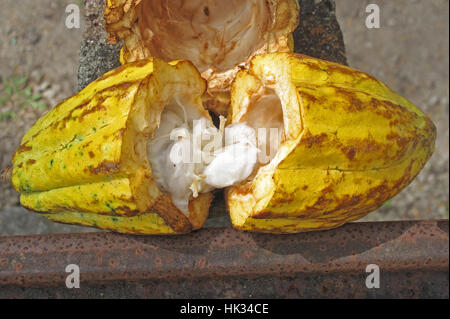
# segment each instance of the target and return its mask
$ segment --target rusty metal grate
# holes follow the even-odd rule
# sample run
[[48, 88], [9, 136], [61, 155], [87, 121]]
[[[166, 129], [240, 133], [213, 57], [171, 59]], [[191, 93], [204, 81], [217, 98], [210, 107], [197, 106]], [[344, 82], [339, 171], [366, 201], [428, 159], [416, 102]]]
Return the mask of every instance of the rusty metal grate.
[[[119, 298], [305, 298], [448, 298], [449, 234], [448, 220], [442, 221], [424, 221], [361, 223], [351, 223], [335, 230], [291, 235], [275, 235], [246, 233], [227, 228], [209, 228], [187, 235], [173, 237], [153, 236], [140, 237], [107, 233], [31, 236], [0, 237], [0, 298], [44, 297], [59, 298]], [[81, 272], [81, 289], [67, 289], [65, 285], [66, 274], [65, 269], [68, 264], [79, 265]], [[377, 264], [380, 269], [380, 289], [368, 289], [365, 284], [368, 264]]]

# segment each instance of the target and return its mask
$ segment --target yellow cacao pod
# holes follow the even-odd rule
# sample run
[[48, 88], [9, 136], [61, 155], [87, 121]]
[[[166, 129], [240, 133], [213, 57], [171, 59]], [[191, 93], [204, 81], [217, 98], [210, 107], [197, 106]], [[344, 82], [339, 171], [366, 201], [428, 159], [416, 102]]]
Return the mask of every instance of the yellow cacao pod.
[[204, 97], [205, 105], [208, 109], [225, 115], [229, 105], [229, 92], [232, 81], [240, 68], [247, 67], [250, 59], [257, 54], [276, 52], [287, 52], [292, 50], [292, 33], [298, 25], [299, 15], [298, 0], [226, 0], [215, 0], [211, 1], [195, 0], [185, 1], [177, 0], [107, 0], [105, 8], [105, 22], [109, 43], [124, 42], [121, 54], [121, 62], [126, 63], [149, 57], [156, 57], [167, 61], [178, 60], [191, 60], [208, 82], [208, 88]]
[[231, 108], [228, 121], [232, 123], [246, 122], [253, 127], [280, 128], [284, 131], [282, 141], [270, 163], [259, 167], [254, 176], [248, 182], [227, 189], [226, 200], [234, 227], [242, 230], [275, 233], [290, 233], [333, 228], [362, 217], [381, 206], [384, 202], [397, 194], [413, 180], [433, 153], [436, 134], [435, 126], [422, 111], [381, 82], [366, 74], [341, 65], [296, 54], [277, 53], [254, 57], [248, 70], [239, 71], [231, 92]]
[[190, 105], [192, 116], [209, 118], [208, 112], [203, 109], [201, 97], [207, 85], [191, 62], [174, 62], [170, 64], [154, 59], [146, 59], [119, 68], [108, 73], [71, 98], [66, 99], [45, 115], [27, 132], [13, 158], [12, 184], [19, 193], [22, 206], [39, 213], [53, 221], [96, 227], [123, 233], [140, 234], [165, 234], [186, 233], [203, 225], [207, 217], [212, 195], [207, 193], [191, 199], [186, 213], [181, 212], [173, 203], [170, 197], [157, 186], [147, 156], [147, 143], [160, 124], [162, 111], [175, 97]]

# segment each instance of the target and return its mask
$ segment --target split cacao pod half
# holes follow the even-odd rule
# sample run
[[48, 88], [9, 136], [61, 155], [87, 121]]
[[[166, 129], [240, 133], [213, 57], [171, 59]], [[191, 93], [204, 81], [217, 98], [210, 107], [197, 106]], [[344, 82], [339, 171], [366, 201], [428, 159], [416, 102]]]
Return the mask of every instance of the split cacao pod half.
[[406, 187], [420, 171], [433, 153], [436, 135], [436, 128], [429, 118], [415, 106], [376, 79], [362, 72], [334, 63], [292, 53], [275, 53], [253, 58], [248, 69], [238, 73], [231, 92], [231, 107], [228, 120], [230, 124], [244, 122], [255, 128], [277, 128], [283, 130], [282, 139], [269, 163], [260, 166], [248, 181], [227, 189], [226, 200], [234, 227], [242, 230], [275, 233], [290, 233], [333, 228], [362, 217], [379, 207]]
[[27, 132], [13, 158], [12, 184], [21, 195], [20, 200], [23, 206], [44, 216], [52, 221], [96, 227], [123, 233], [138, 234], [176, 234], [189, 232], [202, 226], [206, 219], [213, 194], [205, 193], [189, 200], [187, 211], [182, 212], [158, 186], [148, 158], [148, 142], [160, 125], [162, 114], [166, 106], [181, 101], [189, 106], [189, 119], [204, 118], [210, 120], [209, 113], [203, 108], [201, 99], [207, 85], [191, 62], [176, 62], [169, 64], [156, 59], [145, 59], [111, 71], [92, 83], [76, 95], [63, 101], [44, 116]]
[[202, 0], [107, 0], [105, 8], [105, 25], [109, 36], [108, 42], [113, 43], [124, 42], [121, 54], [121, 62], [126, 63], [149, 57], [156, 57], [166, 61], [179, 60], [189, 60], [197, 67], [208, 83], [207, 91], [204, 96], [205, 105], [208, 109], [225, 116], [230, 102], [229, 92], [232, 81], [240, 68], [247, 67], [250, 59], [257, 54], [292, 51], [293, 47], [292, 33], [299, 23], [299, 6], [297, 0], [214, 0], [206, 2]]

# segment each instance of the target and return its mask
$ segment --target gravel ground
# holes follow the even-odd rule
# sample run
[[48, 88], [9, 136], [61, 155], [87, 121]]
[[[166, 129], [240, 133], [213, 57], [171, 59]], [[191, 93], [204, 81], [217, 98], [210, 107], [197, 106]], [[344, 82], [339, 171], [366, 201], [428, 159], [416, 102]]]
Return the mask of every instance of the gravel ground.
[[[449, 204], [449, 126], [449, 78], [448, 74], [449, 60], [448, 24], [449, 0], [431, 0], [427, 1], [411, 0], [373, 0], [367, 1], [337, 0], [337, 14], [343, 30], [349, 64], [379, 78], [420, 107], [431, 117], [438, 128], [438, 135], [435, 154], [422, 172], [412, 184], [378, 211], [369, 215], [363, 220], [380, 220], [448, 218]], [[76, 1], [64, 0], [55, 1], [51, 0], [2, 0], [2, 5], [9, 9], [0, 11], [0, 74], [3, 79], [16, 75], [28, 75], [27, 85], [33, 93], [42, 95], [42, 102], [53, 107], [59, 100], [75, 93], [80, 42], [82, 37], [82, 29], [68, 29], [64, 26], [66, 5]], [[28, 212], [18, 206], [18, 195], [7, 182], [0, 182], [0, 235], [29, 234], [88, 231], [84, 228], [55, 224]], [[30, 107], [23, 109], [11, 102], [0, 106], [0, 112], [13, 111], [17, 114], [17, 119], [0, 119], [0, 168], [7, 167], [13, 153], [24, 133], [45, 110]], [[381, 11], [381, 29], [367, 29], [365, 25], [366, 14], [365, 9], [368, 3], [378, 4]], [[5, 84], [0, 84], [1, 91]]]

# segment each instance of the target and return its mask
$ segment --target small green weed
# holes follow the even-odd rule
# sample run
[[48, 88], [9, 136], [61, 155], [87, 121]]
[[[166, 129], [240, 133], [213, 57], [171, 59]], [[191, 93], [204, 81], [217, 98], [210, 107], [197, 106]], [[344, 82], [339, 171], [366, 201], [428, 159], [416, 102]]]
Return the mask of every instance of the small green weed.
[[15, 119], [18, 115], [12, 110], [15, 106], [24, 109], [30, 108], [39, 109], [44, 109], [48, 107], [45, 103], [42, 102], [42, 96], [39, 94], [34, 94], [31, 87], [28, 86], [28, 76], [13, 76], [9, 78], [3, 78], [1, 82], [0, 93], [0, 107], [9, 107], [9, 110], [0, 112], [0, 120], [5, 119]]
[[391, 207], [393, 203], [392, 199], [390, 199], [386, 201], [382, 206], [382, 208], [386, 208]]
[[17, 114], [15, 112], [11, 111], [6, 111], [4, 112], [0, 112], [0, 120], [12, 119], [16, 119], [17, 118]]

